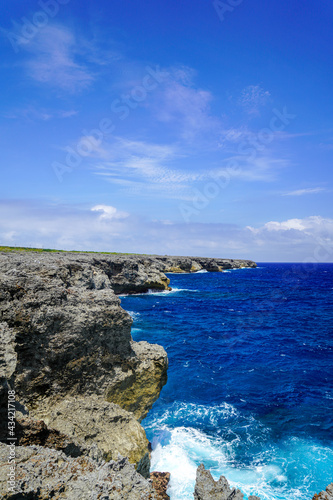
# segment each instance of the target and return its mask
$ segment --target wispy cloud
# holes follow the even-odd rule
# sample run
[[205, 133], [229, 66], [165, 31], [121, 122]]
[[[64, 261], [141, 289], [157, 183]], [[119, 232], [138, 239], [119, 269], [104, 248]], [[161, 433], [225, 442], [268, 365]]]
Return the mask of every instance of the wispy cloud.
[[317, 188], [308, 188], [291, 191], [283, 194], [283, 196], [301, 196], [311, 194], [317, 194], [321, 192], [325, 191], [325, 189], [320, 187], [315, 187]]
[[[124, 189], [128, 190], [135, 194], [152, 195], [161, 195], [165, 198], [183, 198], [186, 192], [189, 187], [188, 183], [200, 179], [203, 173], [197, 172], [188, 172], [175, 169], [170, 166], [172, 162], [184, 156], [174, 145], [155, 144], [142, 141], [130, 140], [118, 137], [111, 144], [105, 145], [106, 151], [102, 162], [94, 163], [93, 168], [96, 174], [103, 177], [109, 182], [120, 185]], [[97, 153], [96, 158], [101, 158]]]
[[8, 112], [5, 112], [3, 116], [8, 119], [24, 119], [34, 121], [48, 121], [54, 118], [70, 118], [78, 114], [78, 111], [72, 109], [66, 110], [59, 110], [49, 109], [32, 105], [30, 105], [25, 107], [14, 109]]
[[269, 91], [265, 90], [259, 85], [250, 85], [242, 90], [241, 95], [239, 99], [239, 103], [245, 110], [248, 114], [253, 115], [257, 115], [260, 113], [260, 109], [268, 103], [270, 99], [270, 95], [271, 95]]
[[184, 66], [180, 67], [166, 68], [169, 76], [165, 81], [157, 95], [155, 102], [155, 114], [158, 120], [172, 126], [179, 139], [193, 144], [198, 139], [201, 141], [204, 135], [210, 133], [217, 134], [221, 124], [220, 119], [211, 112], [211, 104], [214, 98], [213, 94], [207, 90], [198, 87], [195, 83], [195, 73], [193, 69], [188, 67]]
[[71, 91], [80, 90], [90, 85], [94, 79], [93, 75], [88, 69], [85, 64], [78, 62], [79, 47], [78, 42], [73, 33], [63, 27], [55, 26], [47, 26], [27, 47], [32, 54], [31, 58], [27, 63], [27, 69], [31, 77], [42, 83], [47, 83], [65, 90]]
[[49, 25], [39, 32], [37, 36], [22, 47], [31, 55], [25, 65], [28, 75], [37, 82], [55, 87], [71, 92], [82, 90], [92, 84], [95, 78], [93, 72], [87, 63], [89, 60], [91, 49], [84, 40], [79, 38], [69, 29], [59, 25]]
[[[218, 162], [218, 166], [213, 162], [193, 168], [191, 158], [195, 159], [189, 150], [182, 149], [177, 145], [157, 144], [118, 137], [111, 143], [104, 143], [102, 147], [98, 146], [90, 152], [90, 156], [93, 161], [91, 167], [95, 173], [109, 182], [134, 195], [155, 196], [165, 199], [191, 200], [193, 196], [193, 190], [206, 182], [210, 182], [217, 178], [226, 178], [243, 182], [251, 182], [255, 181], [270, 182], [276, 178], [276, 173], [289, 164], [284, 160], [267, 154], [252, 158], [239, 155], [234, 155]], [[190, 169], [179, 168], [184, 162], [191, 165]], [[230, 165], [238, 165], [234, 168], [230, 168]]]

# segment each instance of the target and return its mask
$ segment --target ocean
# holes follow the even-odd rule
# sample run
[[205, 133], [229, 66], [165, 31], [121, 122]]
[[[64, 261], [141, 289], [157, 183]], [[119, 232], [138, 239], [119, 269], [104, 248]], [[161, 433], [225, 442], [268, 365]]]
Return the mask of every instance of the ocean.
[[168, 274], [173, 291], [121, 296], [122, 305], [133, 317], [132, 335], [134, 340], [160, 344], [166, 349], [169, 358], [168, 381], [148, 416], [142, 423], [153, 446], [151, 470], [172, 472], [168, 493], [172, 500], [192, 500], [197, 466], [201, 463], [210, 469], [214, 478], [225, 475], [230, 485], [240, 488], [245, 495], [257, 494], [264, 500], [309, 500], [333, 481], [333, 264], [264, 264], [252, 269], [231, 270], [221, 273]]

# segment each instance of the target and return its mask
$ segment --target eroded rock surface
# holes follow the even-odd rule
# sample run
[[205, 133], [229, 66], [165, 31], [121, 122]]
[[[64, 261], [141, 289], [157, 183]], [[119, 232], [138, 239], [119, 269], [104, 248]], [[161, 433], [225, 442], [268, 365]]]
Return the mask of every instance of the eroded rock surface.
[[[218, 481], [214, 480], [209, 470], [206, 470], [202, 463], [197, 469], [196, 480], [194, 495], [194, 500], [242, 500], [244, 496], [239, 489], [231, 488], [227, 480], [224, 476], [221, 476]], [[260, 498], [255, 496], [249, 496], [249, 500], [260, 500]]]
[[[148, 451], [148, 442], [145, 432], [133, 414], [124, 410], [114, 403], [110, 403], [94, 396], [85, 397], [68, 397], [52, 403], [47, 401], [37, 409], [30, 412], [33, 417], [41, 419], [49, 426], [70, 437], [79, 448], [89, 447], [91, 451], [90, 455], [95, 458], [101, 458], [105, 460], [117, 459], [118, 454], [128, 457], [131, 463], [137, 464], [144, 459], [149, 464]], [[146, 474], [149, 475], [149, 466]]]
[[150, 478], [152, 481], [153, 488], [155, 489], [156, 493], [156, 500], [170, 500], [170, 498], [168, 494], [167, 493], [168, 484], [170, 480], [170, 473], [166, 472], [157, 472], [155, 471], [150, 474]]
[[333, 500], [333, 482], [328, 486], [327, 486], [326, 490], [319, 493], [320, 494], [315, 494], [312, 500]]
[[137, 419], [140, 421], [145, 418], [152, 405], [155, 401], [167, 379], [167, 360], [165, 350], [160, 346], [156, 344], [151, 344], [143, 341], [141, 342], [131, 342], [132, 349], [135, 355], [135, 365], [125, 370], [123, 366], [115, 376], [113, 385], [109, 387], [106, 393], [107, 400], [115, 402], [128, 411], [133, 412]]
[[[67, 436], [78, 448], [91, 447], [91, 456], [113, 460], [119, 453], [129, 458], [144, 475], [149, 476], [148, 440], [138, 421], [145, 417], [166, 381], [167, 355], [161, 346], [132, 342], [131, 331], [132, 317], [120, 307], [120, 298], [115, 294], [109, 275], [102, 270], [101, 262], [89, 255], [61, 254], [10, 253], [0, 255], [0, 329], [1, 341], [0, 356], [1, 406], [6, 409], [8, 388], [14, 388], [23, 416], [45, 421], [46, 425]], [[1, 440], [6, 441], [6, 418], [3, 414]], [[112, 266], [112, 262], [106, 259], [105, 266]]]
[[0, 443], [0, 497], [5, 500], [15, 500], [20, 499], [49, 500], [50, 498], [76, 500], [108, 499], [113, 500], [156, 500], [156, 495], [151, 483], [136, 472], [134, 466], [129, 463], [127, 458], [121, 458], [115, 461], [105, 462], [97, 462], [88, 457], [70, 458], [62, 452], [38, 446], [16, 447], [15, 451], [16, 457], [16, 484], [13, 491], [9, 490], [10, 486], [7, 481], [9, 446]]
[[69, 456], [77, 457], [83, 455], [87, 455], [90, 453], [90, 449], [85, 445], [79, 446], [70, 438], [66, 435], [53, 428], [48, 427], [43, 420], [38, 420], [28, 417], [23, 417], [17, 416], [15, 429], [16, 445], [24, 446], [33, 445], [45, 446], [46, 447], [62, 451]]

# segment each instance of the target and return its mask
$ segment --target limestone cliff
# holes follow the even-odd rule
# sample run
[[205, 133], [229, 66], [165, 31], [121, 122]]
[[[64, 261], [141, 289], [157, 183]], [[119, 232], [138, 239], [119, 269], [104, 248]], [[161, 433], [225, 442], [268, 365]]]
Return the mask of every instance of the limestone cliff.
[[[98, 260], [88, 255], [58, 254], [13, 254], [1, 254], [0, 265], [1, 370], [2, 408], [6, 406], [7, 384], [15, 389], [22, 415], [44, 421], [47, 426], [71, 438], [76, 449], [88, 449], [90, 455], [108, 460], [118, 458], [118, 453], [127, 457], [145, 476], [149, 475], [148, 441], [138, 421], [145, 417], [166, 381], [167, 355], [161, 346], [133, 342], [131, 336], [132, 317], [121, 308], [119, 299], [113, 291], [110, 269], [114, 263], [109, 259]], [[128, 283], [144, 280], [145, 276], [134, 277], [129, 272]], [[147, 278], [150, 284], [156, 281], [151, 271]], [[2, 439], [6, 440], [6, 429], [2, 429]], [[2, 417], [2, 423], [6, 425], [6, 419]]]
[[[151, 482], [143, 478], [125, 458], [114, 461], [100, 463], [88, 457], [69, 457], [62, 452], [38, 446], [19, 447], [16, 450], [16, 478], [18, 494], [11, 492], [8, 488], [5, 467], [0, 467], [0, 495], [2, 499], [7, 500], [29, 499], [42, 500], [56, 499], [79, 500], [106, 499], [115, 500], [157, 500], [157, 496]], [[9, 452], [9, 446], [0, 443], [0, 463], [6, 464]]]
[[[127, 457], [141, 475], [148, 479], [150, 466], [147, 437], [140, 423], [155, 402], [167, 378], [167, 355], [162, 347], [144, 342], [134, 343], [131, 336], [132, 317], [121, 308], [119, 294], [145, 292], [151, 289], [168, 289], [170, 281], [165, 272], [195, 272], [202, 269], [219, 272], [226, 268], [255, 266], [254, 262], [203, 258], [63, 253], [0, 253], [0, 389], [1, 417], [0, 440], [5, 443], [8, 435], [6, 410], [8, 389], [16, 389], [16, 435], [22, 461], [19, 468], [32, 484], [20, 493], [28, 496], [38, 483], [33, 467], [37, 447], [41, 445], [54, 451], [38, 450], [41, 458], [40, 474], [47, 474], [44, 465], [48, 459], [64, 461], [64, 478], [71, 467], [91, 471], [91, 482], [96, 480], [97, 464], [103, 464], [105, 481], [119, 468], [128, 470], [129, 465], [118, 460], [118, 455]], [[155, 498], [150, 482], [142, 486], [144, 492], [142, 498]], [[72, 493], [71, 485], [60, 498], [84, 498], [83, 493]], [[42, 485], [40, 498], [48, 498], [49, 490]], [[133, 498], [119, 495], [104, 498]], [[106, 487], [103, 480], [100, 486], [103, 492]], [[55, 454], [65, 454], [66, 460]], [[136, 482], [135, 471], [130, 473]], [[112, 466], [105, 465], [109, 460]]]

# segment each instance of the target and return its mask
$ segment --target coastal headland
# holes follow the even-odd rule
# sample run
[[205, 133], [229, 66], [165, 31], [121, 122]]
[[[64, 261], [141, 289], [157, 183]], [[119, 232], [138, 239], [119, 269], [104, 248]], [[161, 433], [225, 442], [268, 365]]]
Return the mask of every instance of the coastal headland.
[[[165, 350], [159, 345], [133, 341], [131, 334], [132, 317], [121, 307], [120, 295], [170, 290], [170, 279], [166, 273], [220, 272], [234, 268], [257, 267], [254, 261], [225, 259], [47, 251], [18, 251], [3, 248], [0, 252], [0, 393], [1, 413], [0, 436], [0, 497], [6, 499], [31, 498], [36, 499], [61, 498], [73, 500], [99, 498], [123, 500], [169, 499], [166, 491], [170, 476], [167, 471], [150, 472], [150, 446], [140, 422], [147, 415], [167, 380], [168, 359]], [[198, 469], [194, 497], [200, 500], [243, 498], [242, 493], [229, 487], [227, 480], [222, 477], [216, 483], [202, 464]], [[333, 490], [331, 485], [314, 498], [330, 499]]]
[[[165, 273], [172, 272], [222, 271], [229, 268], [256, 266], [252, 261], [201, 258], [62, 252], [2, 251], [0, 255], [1, 413], [1, 479], [0, 491], [2, 498], [15, 498], [15, 494], [32, 495], [39, 494], [38, 498], [48, 498], [52, 491], [60, 493], [66, 498], [85, 498], [88, 491], [103, 492], [113, 498], [154, 498], [157, 494], [148, 480], [150, 472], [149, 444], [140, 422], [146, 416], [167, 380], [168, 359], [165, 350], [159, 345], [133, 341], [131, 335], [132, 318], [121, 306], [119, 295], [169, 289], [170, 280]], [[68, 475], [74, 467], [77, 480], [74, 487]], [[128, 492], [134, 480], [136, 487], [132, 497]], [[113, 486], [121, 496], [111, 496]], [[11, 445], [15, 455], [9, 464]], [[51, 467], [60, 460], [62, 468]], [[100, 481], [96, 479], [102, 467], [103, 473]]]
[[[219, 272], [234, 268], [256, 267], [256, 263], [250, 260], [144, 255], [46, 251], [18, 251], [1, 248], [0, 253], [0, 375], [1, 379], [0, 478], [0, 496], [5, 499], [27, 498], [46, 499], [52, 497], [78, 499], [104, 498], [138, 500], [169, 498], [166, 492], [169, 476], [166, 471], [150, 473], [150, 446], [140, 422], [147, 415], [167, 380], [168, 359], [165, 350], [159, 345], [133, 341], [131, 335], [132, 318], [121, 306], [119, 295], [171, 289], [168, 273]], [[241, 492], [230, 489], [224, 477], [216, 483], [202, 465], [198, 470], [195, 497], [205, 500], [235, 496], [242, 498]], [[331, 499], [332, 484], [317, 497]]]

